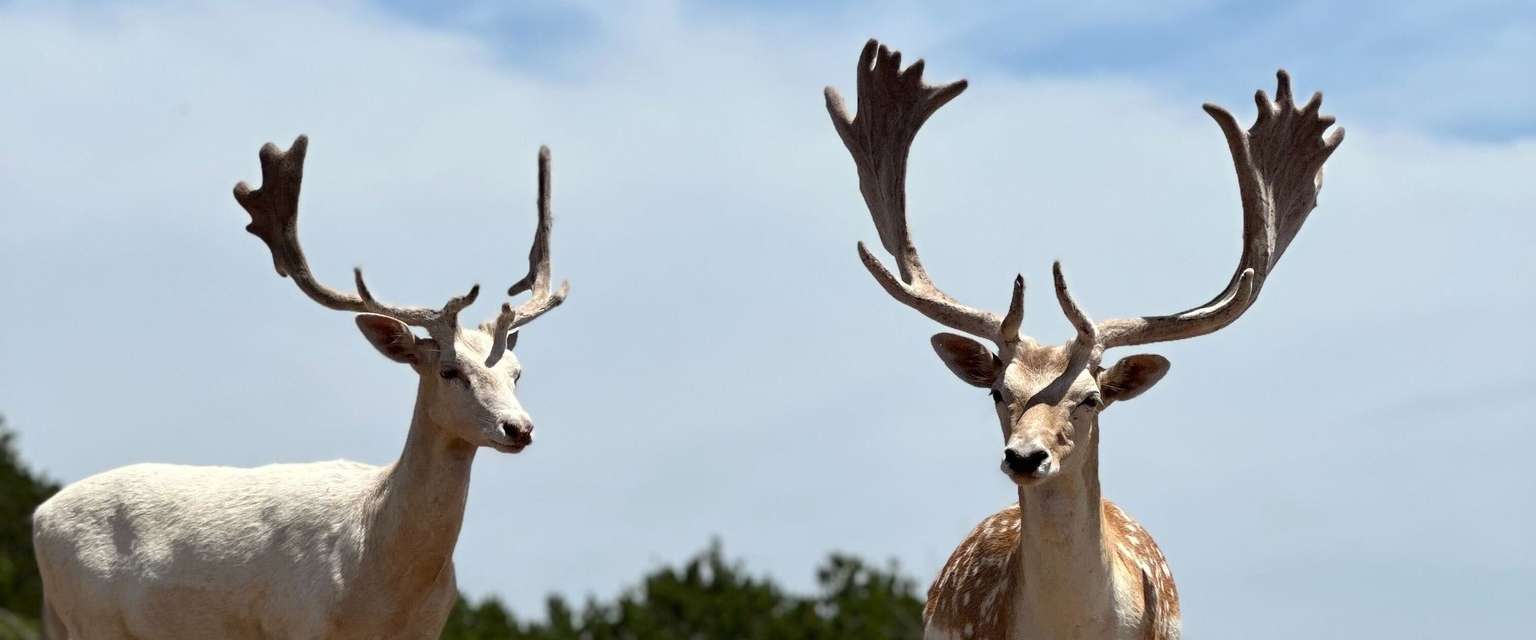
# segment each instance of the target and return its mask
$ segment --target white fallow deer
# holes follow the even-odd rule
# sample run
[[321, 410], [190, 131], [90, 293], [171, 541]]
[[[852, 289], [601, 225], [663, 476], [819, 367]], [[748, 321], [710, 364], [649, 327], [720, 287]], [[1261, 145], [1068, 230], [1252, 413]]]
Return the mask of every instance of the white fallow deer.
[[[460, 532], [473, 459], [479, 447], [516, 454], [532, 443], [534, 425], [514, 394], [522, 370], [511, 351], [517, 329], [562, 303], [569, 285], [550, 291], [550, 160], [547, 148], [539, 152], [538, 222], [526, 274], [508, 292], [533, 294], [517, 308], [504, 303], [495, 319], [471, 330], [459, 327], [457, 316], [477, 298], [478, 286], [437, 310], [380, 303], [356, 271], [356, 295], [332, 289], [314, 278], [297, 238], [297, 211], [307, 140], [301, 135], [286, 153], [269, 143], [260, 150], [263, 184], [255, 190], [240, 182], [233, 193], [253, 219], [247, 230], [268, 244], [279, 276], [291, 277], [303, 293], [326, 308], [357, 313], [356, 323], [367, 340], [387, 358], [410, 366], [420, 378], [405, 447], [398, 460], [384, 468], [345, 461], [238, 468], [140, 464], [108, 471], [71, 484], [36, 510], [34, 541], [45, 588], [45, 631], [51, 639], [199, 638], [437, 638], [457, 597], [452, 555]], [[418, 337], [410, 327], [423, 328], [428, 337]]]
[[924, 612], [926, 638], [1044, 639], [1177, 638], [1181, 630], [1178, 597], [1165, 559], [1154, 541], [1129, 515], [1101, 496], [1099, 477], [1099, 414], [1111, 405], [1140, 395], [1163, 377], [1170, 365], [1161, 355], [1133, 355], [1106, 367], [1100, 363], [1104, 350], [1205, 335], [1231, 324], [1252, 305], [1268, 275], [1316, 203], [1323, 163], [1342, 141], [1342, 129], [1324, 137], [1334, 118], [1319, 115], [1320, 94], [1297, 108], [1286, 72], [1280, 71], [1275, 101], [1258, 92], [1258, 121], [1245, 132], [1229, 112], [1212, 104], [1204, 107], [1222, 129], [1235, 162], [1243, 209], [1243, 248], [1237, 269], [1223, 291], [1208, 303], [1173, 315], [1092, 322], [1068, 292], [1059, 263], [1054, 266], [1055, 296], [1077, 335], [1064, 345], [1045, 345], [1021, 334], [1024, 284], [1021, 276], [1014, 280], [1010, 307], [1004, 316], [962, 304], [939, 290], [924, 269], [910, 235], [906, 218], [904, 185], [909, 149], [922, 123], [967, 87], [964, 80], [941, 86], [923, 84], [921, 59], [902, 71], [899, 55], [872, 40], [865, 46], [857, 67], [857, 113], [851, 118], [835, 89], [826, 90], [827, 105], [838, 133], [854, 158], [861, 190], [884, 248], [896, 259], [899, 276], [891, 274], [860, 242], [859, 257], [883, 289], [897, 300], [949, 328], [993, 342], [994, 350], [971, 338], [948, 333], [934, 334], [931, 343], [944, 363], [964, 382], [991, 390], [1004, 440], [1002, 470], [1017, 487], [1017, 502], [982, 521], [956, 549], [931, 586]]

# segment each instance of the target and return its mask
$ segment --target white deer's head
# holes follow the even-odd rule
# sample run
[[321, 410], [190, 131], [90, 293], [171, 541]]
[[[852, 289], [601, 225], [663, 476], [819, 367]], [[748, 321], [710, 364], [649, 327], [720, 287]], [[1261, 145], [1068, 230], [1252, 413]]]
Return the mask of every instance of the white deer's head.
[[[269, 143], [259, 151], [264, 183], [254, 191], [241, 181], [234, 189], [235, 197], [253, 218], [247, 230], [269, 245], [278, 275], [291, 278], [307, 296], [327, 308], [358, 313], [356, 321], [361, 332], [378, 351], [393, 361], [409, 365], [420, 377], [419, 394], [430, 422], [465, 442], [514, 454], [531, 445], [535, 425], [514, 394], [523, 369], [511, 352], [517, 341], [518, 329], [564, 302], [569, 290], [568, 281], [555, 291], [550, 290], [550, 156], [547, 147], [539, 150], [538, 226], [529, 255], [529, 272], [508, 290], [509, 297], [531, 291], [532, 297], [516, 307], [504, 302], [497, 316], [475, 328], [460, 328], [457, 315], [478, 298], [479, 284], [464, 295], [450, 299], [441, 309], [390, 305], [377, 301], [366, 286], [360, 269], [354, 270], [357, 294], [340, 292], [315, 280], [297, 238], [297, 208], [308, 138], [300, 136], [286, 153]], [[411, 327], [422, 328], [427, 336], [418, 336]]]
[[1003, 471], [1020, 487], [1043, 482], [1087, 458], [1073, 454], [1096, 445], [1099, 413], [1114, 402], [1131, 399], [1153, 386], [1169, 370], [1168, 360], [1156, 355], [1131, 355], [1106, 368], [1100, 362], [1106, 349], [1188, 338], [1216, 331], [1232, 323], [1252, 305], [1267, 277], [1315, 205], [1324, 163], [1343, 139], [1342, 128], [1324, 136], [1335, 120], [1319, 114], [1320, 93], [1299, 108], [1293, 100], [1289, 76], [1281, 70], [1274, 102], [1261, 90], [1256, 97], [1260, 115], [1246, 132], [1226, 109], [1208, 104], [1204, 107], [1222, 129], [1235, 163], [1243, 205], [1243, 252], [1226, 288], [1208, 303], [1172, 315], [1091, 321], [1069, 293], [1059, 262], [1053, 268], [1055, 291], [1060, 307], [1076, 329], [1076, 336], [1065, 345], [1042, 345], [1021, 333], [1024, 288], [1023, 276], [1015, 277], [1009, 310], [1004, 316], [962, 304], [936, 287], [926, 272], [911, 239], [906, 218], [905, 177], [910, 147], [924, 121], [968, 87], [964, 80], [937, 87], [923, 83], [921, 59], [903, 71], [900, 54], [870, 40], [861, 55], [857, 70], [857, 112], [851, 117], [835, 89], [826, 89], [827, 106], [837, 131], [855, 160], [862, 192], [884, 249], [897, 260], [898, 275], [891, 272], [860, 243], [860, 259], [884, 290], [899, 301], [947, 327], [994, 343], [995, 350], [974, 339], [949, 333], [935, 334], [931, 342], [945, 364], [964, 382], [990, 390], [1004, 434]]

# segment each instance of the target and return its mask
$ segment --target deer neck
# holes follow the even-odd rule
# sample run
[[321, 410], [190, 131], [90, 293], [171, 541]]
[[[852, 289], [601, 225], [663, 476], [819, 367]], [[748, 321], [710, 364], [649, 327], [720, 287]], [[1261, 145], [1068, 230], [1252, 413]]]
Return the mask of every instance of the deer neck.
[[452, 435], [431, 420], [426, 409], [426, 389], [418, 389], [414, 413], [405, 446], [398, 460], [385, 470], [364, 515], [365, 540], [360, 573], [364, 584], [385, 585], [409, 601], [441, 587], [444, 580], [452, 581], [451, 560], [461, 528], [476, 447]]
[[1018, 582], [1015, 586], [1015, 620], [1027, 621], [1032, 631], [1027, 637], [1078, 637], [1085, 629], [1084, 622], [1099, 619], [1109, 623], [1113, 604], [1114, 588], [1110, 553], [1103, 542], [1101, 496], [1098, 472], [1098, 439], [1096, 427], [1086, 450], [1079, 453], [1088, 457], [1075, 470], [1063, 470], [1063, 475], [1043, 485], [1019, 488], [1020, 522]]

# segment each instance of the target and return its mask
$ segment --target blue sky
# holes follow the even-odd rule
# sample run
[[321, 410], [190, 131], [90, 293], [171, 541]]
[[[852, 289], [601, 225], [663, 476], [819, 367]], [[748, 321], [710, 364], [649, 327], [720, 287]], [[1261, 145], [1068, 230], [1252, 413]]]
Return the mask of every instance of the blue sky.
[[872, 35], [927, 61], [930, 79], [970, 78], [971, 89], [932, 120], [915, 145], [909, 182], [914, 233], [933, 277], [960, 300], [999, 307], [1016, 271], [1033, 283], [1024, 330], [1051, 341], [1070, 331], [1044, 293], [1051, 259], [1062, 258], [1089, 313], [1102, 317], [1170, 311], [1207, 299], [1237, 259], [1238, 205], [1225, 145], [1199, 103], [1216, 101], [1251, 119], [1251, 96], [1285, 66], [1302, 94], [1318, 88], [1350, 136], [1330, 163], [1320, 206], [1247, 317], [1219, 334], [1148, 350], [1171, 357], [1174, 371], [1153, 391], [1104, 415], [1104, 490], [1144, 523], [1171, 558], [1191, 637], [1511, 637], [1523, 632], [1536, 575], [1532, 420], [1536, 336], [1518, 326], [1533, 314], [1536, 136], [1536, 9], [1511, 3], [1289, 3], [1258, 11], [1243, 3], [884, 4], [850, 3], [253, 4], [0, 2], [0, 298], [13, 308], [0, 327], [0, 410], [21, 430], [23, 455], [66, 482], [136, 461], [242, 465], [341, 458], [387, 463], [401, 445], [415, 380], [373, 353], [346, 316], [318, 309], [277, 278], [228, 189], [258, 176], [256, 148], [310, 134], [302, 232], [317, 274], [338, 282], [358, 263], [390, 298], [420, 304], [509, 276], [527, 250], [536, 145], [554, 147], [556, 189], [555, 272], [573, 282], [571, 302], [529, 329], [518, 345], [526, 372], [520, 397], [539, 424], [540, 444], [523, 455], [479, 457], [458, 556], [461, 587], [536, 612], [545, 593], [611, 594], [651, 567], [684, 558], [718, 535], [732, 555], [796, 588], [810, 588], [812, 567], [832, 549], [896, 560], [925, 582], [974, 523], [1009, 501], [990, 402], [950, 376], [926, 345], [937, 327], [887, 299], [858, 264], [853, 243], [873, 237], [847, 156], [827, 121], [820, 93], [829, 83], [850, 94], [858, 48]]
[[[1183, 0], [1157, 3], [1095, 2], [981, 2], [938, 8], [929, 3], [797, 2], [680, 2], [670, 8], [682, 20], [724, 23], [771, 23], [781, 30], [823, 32], [856, 30], [860, 24], [919, 21], [931, 57], [964, 60], [971, 75], [985, 71], [1025, 76], [1129, 76], [1199, 100], [1233, 92], [1232, 82], [1283, 65], [1330, 88], [1330, 97], [1367, 110], [1375, 120], [1431, 130], [1447, 135], [1497, 141], [1536, 132], [1536, 92], [1528, 81], [1530, 60], [1536, 57], [1536, 7], [1524, 2], [1304, 2], [1270, 3]], [[411, 0], [385, 0], [378, 5], [401, 19], [479, 37], [507, 56], [506, 63], [537, 69], [551, 56], [604, 41], [603, 5], [575, 3], [422, 2]]]

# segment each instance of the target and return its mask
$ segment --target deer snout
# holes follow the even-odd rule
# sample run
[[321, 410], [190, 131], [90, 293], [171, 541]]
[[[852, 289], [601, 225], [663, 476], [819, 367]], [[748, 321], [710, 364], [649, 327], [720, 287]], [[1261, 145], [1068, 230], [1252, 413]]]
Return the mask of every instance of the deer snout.
[[1041, 477], [1049, 468], [1051, 454], [1043, 448], [1034, 448], [1022, 449], [1014, 447], [1005, 448], [1003, 463], [1004, 470], [1012, 475], [1028, 477]]
[[510, 440], [514, 446], [525, 447], [532, 443], [534, 428], [531, 420], [523, 419], [521, 420], [505, 420], [500, 423], [499, 428], [503, 435]]

